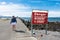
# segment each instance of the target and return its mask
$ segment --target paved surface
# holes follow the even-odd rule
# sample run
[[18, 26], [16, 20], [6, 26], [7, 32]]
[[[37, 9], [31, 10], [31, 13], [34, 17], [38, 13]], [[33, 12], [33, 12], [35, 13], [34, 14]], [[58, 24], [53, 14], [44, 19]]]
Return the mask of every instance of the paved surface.
[[10, 24], [10, 20], [0, 20], [0, 40], [38, 40], [36, 38], [32, 37], [31, 38], [31, 34], [26, 27], [22, 22], [21, 20], [17, 19], [17, 23], [16, 28], [17, 31], [15, 32], [14, 30], [13, 32]]

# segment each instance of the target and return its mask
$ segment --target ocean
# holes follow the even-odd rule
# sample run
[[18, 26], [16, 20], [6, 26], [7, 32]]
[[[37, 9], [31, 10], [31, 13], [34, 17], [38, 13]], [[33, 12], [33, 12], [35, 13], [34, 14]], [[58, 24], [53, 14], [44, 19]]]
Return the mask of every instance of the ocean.
[[[49, 17], [48, 20], [48, 22], [60, 22], [60, 17]], [[24, 19], [26, 21], [30, 21], [31, 19], [31, 17], [22, 17], [22, 19]]]

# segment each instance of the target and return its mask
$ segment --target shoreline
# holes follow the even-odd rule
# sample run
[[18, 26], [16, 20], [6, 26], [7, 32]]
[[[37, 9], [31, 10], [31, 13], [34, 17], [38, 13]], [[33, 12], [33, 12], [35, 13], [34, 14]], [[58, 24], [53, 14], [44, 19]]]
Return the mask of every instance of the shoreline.
[[[48, 22], [48, 26], [47, 30], [50, 31], [56, 31], [60, 32], [60, 22]], [[46, 25], [45, 24], [42, 24], [38, 25], [33, 25], [33, 29], [38, 30], [45, 30], [46, 29]], [[26, 25], [29, 30], [31, 30], [31, 22], [30, 21], [26, 21], [21, 18], [20, 18], [25, 25]]]

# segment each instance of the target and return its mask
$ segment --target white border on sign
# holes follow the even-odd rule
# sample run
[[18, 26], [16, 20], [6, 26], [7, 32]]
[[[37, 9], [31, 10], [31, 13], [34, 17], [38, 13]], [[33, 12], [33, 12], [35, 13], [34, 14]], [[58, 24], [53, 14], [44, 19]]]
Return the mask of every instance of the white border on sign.
[[31, 12], [46, 12], [47, 13], [49, 11], [45, 10], [34, 10]]

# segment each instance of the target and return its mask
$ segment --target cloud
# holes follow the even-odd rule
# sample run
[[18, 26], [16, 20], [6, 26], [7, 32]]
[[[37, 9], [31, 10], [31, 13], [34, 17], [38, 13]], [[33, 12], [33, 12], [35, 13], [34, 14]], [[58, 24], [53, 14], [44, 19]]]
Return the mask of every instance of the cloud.
[[[10, 3], [7, 3], [7, 2], [0, 2], [0, 15], [3, 15], [3, 16], [13, 16], [14, 15], [14, 16], [20, 16], [20, 17], [30, 17], [32, 13], [32, 9], [37, 9], [37, 7], [35, 7], [33, 6], [32, 8], [31, 6], [25, 5], [24, 4], [15, 4], [11, 2]], [[52, 12], [50, 9], [48, 13], [50, 13], [48, 14], [49, 17], [60, 17], [60, 12], [58, 11], [53, 10]], [[58, 3], [57, 3], [58, 4]], [[41, 8], [41, 7], [40, 8]], [[39, 9], [39, 8], [38, 8]]]
[[4, 2], [0, 2], [0, 15], [9, 16], [15, 15], [16, 16], [23, 16], [21, 17], [26, 16], [30, 16], [31, 12], [29, 11], [31, 7], [28, 6], [23, 4], [15, 4], [11, 2], [9, 3]]
[[49, 11], [48, 14], [49, 17], [60, 17], [60, 11]]
[[8, 4], [5, 2], [0, 2], [1, 6], [2, 5]]

